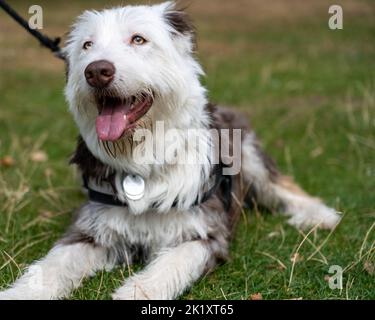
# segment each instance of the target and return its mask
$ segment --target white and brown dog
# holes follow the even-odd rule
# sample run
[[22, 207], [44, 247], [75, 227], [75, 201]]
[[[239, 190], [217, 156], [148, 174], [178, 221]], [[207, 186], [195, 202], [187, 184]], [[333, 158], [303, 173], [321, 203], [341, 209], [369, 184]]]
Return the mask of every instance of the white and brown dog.
[[[316, 198], [309, 196], [289, 179], [279, 173], [272, 162], [261, 149], [254, 135], [241, 114], [208, 104], [206, 92], [199, 79], [203, 72], [194, 55], [194, 31], [186, 13], [169, 2], [152, 6], [129, 6], [101, 11], [88, 11], [82, 14], [74, 25], [64, 49], [67, 66], [66, 97], [80, 132], [78, 146], [71, 160], [81, 171], [90, 200], [79, 210], [70, 229], [45, 257], [31, 265], [24, 274], [7, 290], [0, 292], [0, 299], [56, 299], [68, 297], [71, 290], [79, 286], [83, 278], [103, 269], [109, 269], [119, 264], [130, 264], [139, 259], [148, 263], [144, 270], [129, 277], [113, 295], [113, 299], [173, 299], [179, 296], [197, 280], [228, 255], [228, 243], [243, 205], [256, 202], [260, 205], [289, 216], [289, 223], [299, 228], [318, 225], [324, 228], [334, 228], [339, 221], [339, 215]], [[161, 141], [163, 158], [153, 157], [154, 161], [145, 161], [145, 154], [156, 156]], [[192, 143], [189, 131], [194, 130], [199, 145]], [[161, 135], [154, 129], [162, 123], [164, 132], [174, 133]], [[147, 134], [140, 138], [139, 131], [152, 131], [152, 140]], [[183, 161], [188, 158], [200, 161]]]

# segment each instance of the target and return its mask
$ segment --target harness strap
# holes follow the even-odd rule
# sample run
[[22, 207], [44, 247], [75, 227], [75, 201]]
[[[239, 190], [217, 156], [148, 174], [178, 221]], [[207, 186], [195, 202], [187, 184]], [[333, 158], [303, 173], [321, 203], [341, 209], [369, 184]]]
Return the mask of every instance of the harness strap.
[[[192, 206], [196, 206], [201, 204], [207, 201], [217, 192], [220, 187], [223, 195], [222, 200], [225, 210], [228, 211], [231, 205], [232, 178], [231, 176], [224, 176], [222, 173], [222, 165], [216, 165], [212, 173], [215, 177], [215, 183], [209, 190], [205, 192], [201, 198], [197, 197], [196, 201], [194, 202]], [[88, 192], [88, 196], [89, 200], [97, 203], [114, 206], [123, 207], [127, 207], [128, 203], [120, 201], [115, 195], [104, 193], [90, 188], [87, 177], [83, 175], [83, 183], [84, 187]], [[178, 203], [176, 199], [171, 207], [176, 207]], [[155, 203], [152, 207], [156, 207]]]
[[84, 175], [83, 177], [83, 183], [84, 187], [88, 192], [88, 196], [89, 200], [95, 202], [108, 205], [126, 207], [128, 203], [124, 203], [119, 200], [115, 195], [108, 194], [97, 191], [89, 187], [88, 180]]
[[64, 56], [59, 45], [61, 38], [58, 37], [53, 39], [50, 38], [37, 30], [30, 28], [28, 22], [23, 18], [12, 8], [4, 1], [0, 0], [0, 7], [17, 22], [33, 36], [38, 39], [41, 45], [51, 50], [55, 55], [57, 57], [63, 60], [65, 60]]

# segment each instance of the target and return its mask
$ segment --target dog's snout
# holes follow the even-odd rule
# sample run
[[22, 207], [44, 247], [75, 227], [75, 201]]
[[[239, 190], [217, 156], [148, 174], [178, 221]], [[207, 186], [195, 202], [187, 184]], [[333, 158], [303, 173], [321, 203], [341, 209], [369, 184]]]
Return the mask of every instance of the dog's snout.
[[89, 64], [86, 68], [84, 72], [86, 80], [90, 86], [97, 88], [105, 88], [113, 81], [115, 73], [115, 66], [111, 62], [104, 60], [98, 60], [100, 61], [95, 61]]

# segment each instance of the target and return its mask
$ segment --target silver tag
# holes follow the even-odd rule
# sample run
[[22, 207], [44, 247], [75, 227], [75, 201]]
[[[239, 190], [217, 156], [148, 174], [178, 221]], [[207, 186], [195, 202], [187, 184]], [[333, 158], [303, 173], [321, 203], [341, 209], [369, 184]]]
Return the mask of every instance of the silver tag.
[[141, 176], [137, 175], [128, 175], [124, 178], [123, 183], [123, 187], [126, 197], [131, 200], [139, 200], [144, 196], [145, 188], [145, 182], [143, 178]]

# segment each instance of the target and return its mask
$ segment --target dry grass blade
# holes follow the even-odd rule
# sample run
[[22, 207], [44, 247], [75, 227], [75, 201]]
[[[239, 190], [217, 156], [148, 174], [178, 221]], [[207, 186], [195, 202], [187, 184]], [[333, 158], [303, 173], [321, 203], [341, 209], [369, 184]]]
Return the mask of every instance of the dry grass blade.
[[258, 251], [255, 252], [258, 253], [270, 258], [278, 263], [282, 268], [283, 269], [287, 269], [286, 265], [279, 259], [270, 254], [266, 252]]
[[[29, 243], [21, 249], [15, 254], [14, 253], [13, 258], [15, 258], [21, 254], [23, 252], [31, 247], [48, 239], [49, 237], [50, 239], [50, 234], [49, 232], [46, 236], [36, 241]], [[8, 265], [11, 261], [9, 260], [3, 264], [0, 268], [0, 271]]]
[[[292, 256], [296, 256], [299, 252], [299, 251], [303, 244], [311, 233], [315, 231], [319, 226], [321, 224], [318, 224], [312, 228], [305, 236], [300, 243], [295, 251]], [[295, 265], [297, 261], [297, 259], [293, 259], [292, 262], [292, 266], [290, 275], [289, 279], [288, 288], [289, 289], [292, 283], [294, 273]]]
[[[321, 253], [321, 248], [324, 246], [319, 246], [317, 247], [313, 241], [308, 238], [307, 237], [307, 241], [315, 250], [312, 255], [309, 256], [307, 260], [307, 261], [313, 258], [316, 253], [319, 253], [320, 257], [321, 255], [322, 260], [317, 260], [320, 261], [327, 265], [328, 263], [328, 261], [326, 257]], [[298, 230], [300, 234], [304, 237], [306, 236], [303, 231], [299, 230]]]
[[228, 300], [227, 297], [222, 288], [220, 288], [220, 292], [221, 290], [222, 295], [224, 298], [224, 300]]
[[103, 271], [102, 269], [101, 274], [99, 285], [97, 290], [96, 299], [97, 300], [98, 300], [101, 293], [101, 290], [103, 282], [104, 274], [104, 269]]
[[344, 272], [346, 272], [352, 269], [360, 263], [364, 258], [369, 257], [374, 254], [375, 254], [375, 241], [373, 241], [373, 242], [368, 250], [364, 253], [363, 252], [365, 249], [366, 244], [369, 236], [374, 227], [375, 223], [373, 223], [367, 231], [363, 241], [362, 242], [361, 247], [358, 254], [358, 258], [357, 260], [352, 262], [345, 267], [343, 271]]
[[327, 236], [322, 242], [319, 246], [316, 247], [315, 251], [311, 254], [310, 255], [307, 259], [307, 261], [311, 260], [317, 253], [321, 253], [321, 250], [323, 246], [327, 243], [330, 237], [333, 233], [335, 230], [336, 229], [332, 229]]
[[19, 272], [20, 275], [22, 273], [21, 269], [19, 265], [15, 260], [14, 257], [13, 257], [4, 250], [2, 253], [7, 256], [9, 260], [8, 261], [13, 263], [17, 268]]
[[362, 243], [359, 253], [359, 258], [361, 261], [362, 257], [363, 251], [365, 248], [368, 238], [370, 234], [374, 228], [375, 226], [375, 221], [371, 226], [366, 233], [365, 237]]

